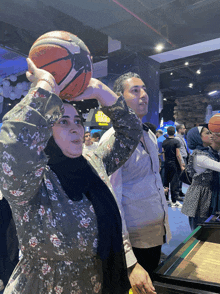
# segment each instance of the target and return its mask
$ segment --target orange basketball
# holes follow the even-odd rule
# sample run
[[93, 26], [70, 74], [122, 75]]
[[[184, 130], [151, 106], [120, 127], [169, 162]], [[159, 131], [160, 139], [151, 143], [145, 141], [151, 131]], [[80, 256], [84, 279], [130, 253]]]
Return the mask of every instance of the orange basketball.
[[214, 117], [213, 115], [209, 121], [208, 126], [208, 127], [211, 132], [220, 133], [220, 113], [215, 114]]
[[35, 64], [38, 68], [45, 69], [53, 75], [57, 84], [61, 86], [60, 98], [64, 99], [69, 99], [77, 96], [83, 92], [88, 85], [92, 75], [92, 64], [90, 52], [84, 42], [75, 35], [64, 31], [52, 31], [41, 36], [35, 41], [30, 50], [29, 57]]

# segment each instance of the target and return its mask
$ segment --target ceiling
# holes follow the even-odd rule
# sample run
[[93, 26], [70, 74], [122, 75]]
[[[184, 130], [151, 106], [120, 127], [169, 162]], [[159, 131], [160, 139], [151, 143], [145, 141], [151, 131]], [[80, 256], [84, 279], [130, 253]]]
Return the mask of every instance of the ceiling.
[[[0, 15], [0, 46], [5, 49], [9, 49], [14, 52], [6, 52], [0, 51], [0, 76], [5, 77], [11, 73], [24, 72], [24, 62], [30, 48], [34, 41], [43, 33], [53, 30], [64, 30], [72, 32], [82, 39], [88, 46], [94, 58], [94, 62], [106, 59], [113, 53], [108, 53], [108, 36], [121, 42], [122, 46], [120, 51], [126, 54], [133, 52], [140, 52], [146, 56], [156, 55], [155, 46], [161, 42], [164, 46], [163, 52], [167, 52], [209, 40], [220, 38], [220, 19], [219, 15], [220, 7], [220, 0], [117, 0], [61, 0], [13, 0], [1, 0]], [[204, 92], [210, 83], [219, 82], [220, 49], [202, 54], [186, 57], [161, 63], [161, 90], [165, 98], [170, 99]], [[186, 61], [190, 62], [188, 66], [184, 65]], [[196, 73], [198, 69], [202, 70], [200, 74]], [[16, 66], [17, 59], [21, 58]], [[193, 87], [188, 87], [191, 82]]]

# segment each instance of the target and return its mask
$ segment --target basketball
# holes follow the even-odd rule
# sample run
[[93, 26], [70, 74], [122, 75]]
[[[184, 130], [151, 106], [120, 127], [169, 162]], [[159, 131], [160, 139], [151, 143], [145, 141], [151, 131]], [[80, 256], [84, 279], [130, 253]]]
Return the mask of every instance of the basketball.
[[90, 51], [82, 40], [75, 35], [64, 31], [52, 31], [41, 36], [35, 41], [30, 50], [29, 57], [35, 64], [39, 68], [43, 69], [51, 73], [54, 77], [57, 84], [61, 87], [60, 98], [63, 99], [69, 99], [80, 95], [87, 87], [92, 75], [92, 64]]
[[208, 126], [208, 127], [211, 132], [220, 133], [220, 113], [215, 114], [214, 117], [213, 115], [209, 121]]

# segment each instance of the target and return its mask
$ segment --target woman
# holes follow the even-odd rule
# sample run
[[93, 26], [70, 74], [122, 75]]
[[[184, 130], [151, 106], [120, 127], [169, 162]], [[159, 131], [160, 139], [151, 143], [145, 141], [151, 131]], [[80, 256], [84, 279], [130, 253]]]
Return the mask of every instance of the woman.
[[187, 135], [187, 141], [189, 149], [193, 150], [192, 156], [191, 154], [189, 160], [187, 167], [187, 170], [192, 178], [192, 183], [189, 187], [185, 196], [181, 212], [189, 217], [189, 223], [192, 230], [196, 228], [198, 224], [205, 221], [210, 215], [210, 206], [212, 197], [213, 179], [213, 171], [220, 171], [220, 163], [218, 163], [218, 153], [210, 147], [212, 140], [212, 135], [210, 131], [204, 126], [198, 126], [200, 127], [195, 127], [190, 130]]
[[110, 117], [116, 131], [116, 136], [110, 138], [107, 144], [101, 146], [93, 153], [88, 153], [85, 159], [82, 155], [82, 149], [84, 129], [76, 109], [69, 104], [63, 103], [59, 97], [59, 88], [54, 79], [48, 72], [36, 68], [32, 61], [28, 59], [28, 68], [27, 77], [32, 83], [32, 87], [26, 97], [9, 112], [5, 115], [0, 135], [1, 157], [1, 189], [4, 196], [10, 203], [16, 225], [20, 248], [23, 256], [14, 271], [5, 290], [4, 294], [19, 293], [25, 294], [96, 293], [126, 293], [130, 286], [128, 280], [122, 244], [121, 221], [119, 212], [108, 177], [126, 161], [135, 149], [141, 137], [141, 126], [139, 121], [132, 111], [127, 107], [123, 97], [119, 97], [106, 86], [96, 79], [92, 79], [88, 87], [82, 95], [73, 100], [96, 99], [101, 103], [103, 112]]

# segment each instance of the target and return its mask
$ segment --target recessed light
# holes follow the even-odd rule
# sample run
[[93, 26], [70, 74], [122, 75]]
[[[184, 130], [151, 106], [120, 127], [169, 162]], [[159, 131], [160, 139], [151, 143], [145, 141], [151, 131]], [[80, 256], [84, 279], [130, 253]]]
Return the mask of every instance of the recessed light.
[[189, 83], [188, 87], [193, 88], [193, 83]]
[[189, 66], [189, 62], [185, 62], [186, 67], [188, 64]]
[[173, 75], [173, 72], [171, 72], [170, 75]]
[[164, 45], [163, 44], [159, 44], [155, 47], [156, 51], [160, 52], [164, 49]]
[[167, 99], [165, 98], [162, 99], [165, 101], [167, 101]]
[[201, 74], [201, 70], [199, 68], [196, 72], [197, 74]]

